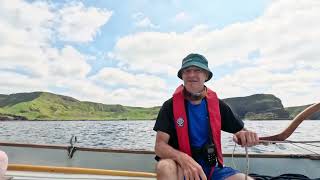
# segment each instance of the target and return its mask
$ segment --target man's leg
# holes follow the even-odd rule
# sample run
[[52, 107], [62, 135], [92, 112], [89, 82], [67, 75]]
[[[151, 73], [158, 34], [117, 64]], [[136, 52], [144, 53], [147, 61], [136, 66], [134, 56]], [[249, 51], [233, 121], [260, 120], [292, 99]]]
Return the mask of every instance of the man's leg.
[[0, 152], [0, 180], [3, 176], [4, 177], [5, 174], [7, 169], [8, 163], [8, 158], [5, 152], [1, 151]]
[[156, 164], [156, 168], [157, 178], [159, 180], [178, 180], [183, 179], [183, 175], [181, 167], [173, 160], [171, 159], [162, 159]]
[[[246, 175], [237, 170], [234, 169], [230, 167], [224, 166], [226, 167], [221, 168], [219, 167], [215, 167], [213, 174], [213, 177], [212, 175], [211, 180], [221, 179], [230, 180], [245, 180]], [[248, 176], [247, 180], [252, 180], [254, 179]]]
[[[228, 180], [245, 180], [245, 177], [246, 175], [242, 173], [239, 173], [235, 174], [225, 179]], [[254, 180], [254, 179], [248, 176], [248, 178], [246, 179], [250, 180]]]

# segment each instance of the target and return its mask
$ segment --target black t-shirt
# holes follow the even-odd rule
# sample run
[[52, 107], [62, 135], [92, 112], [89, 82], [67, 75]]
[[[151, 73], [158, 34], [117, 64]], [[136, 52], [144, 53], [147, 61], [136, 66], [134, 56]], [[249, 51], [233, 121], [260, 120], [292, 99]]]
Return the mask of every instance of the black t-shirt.
[[[160, 110], [154, 127], [153, 130], [157, 131], [161, 131], [166, 133], [170, 135], [170, 138], [168, 144], [173, 147], [173, 148], [178, 149], [178, 141], [174, 122], [173, 109], [173, 101], [171, 97], [170, 99], [165, 102], [164, 103]], [[230, 107], [225, 103], [221, 100], [219, 98], [219, 105], [221, 117], [221, 129], [226, 132], [233, 133], [235, 133], [243, 129], [244, 125], [243, 121], [234, 115]]]

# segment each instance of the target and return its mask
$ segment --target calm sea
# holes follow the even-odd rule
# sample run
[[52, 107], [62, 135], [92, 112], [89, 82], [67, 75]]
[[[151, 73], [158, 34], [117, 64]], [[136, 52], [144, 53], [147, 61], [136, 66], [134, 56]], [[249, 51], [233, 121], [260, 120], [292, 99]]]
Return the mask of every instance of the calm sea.
[[[155, 121], [33, 121], [2, 121], [0, 124], [0, 141], [22, 143], [45, 144], [68, 145], [70, 137], [73, 135], [77, 136], [78, 141], [77, 146], [122, 149], [153, 150], [155, 139], [155, 133], [152, 129]], [[262, 153], [270, 152], [279, 153], [311, 153], [310, 150], [320, 154], [320, 143], [308, 145], [302, 144], [290, 144], [260, 145], [249, 148], [249, 152]], [[271, 135], [282, 131], [291, 121], [244, 121], [248, 129], [256, 131], [260, 135]], [[320, 121], [304, 121], [289, 139], [290, 140], [320, 140]], [[234, 147], [231, 134], [223, 133], [222, 136], [223, 152], [232, 152]], [[235, 150], [239, 153], [245, 152], [243, 148], [237, 146]]]

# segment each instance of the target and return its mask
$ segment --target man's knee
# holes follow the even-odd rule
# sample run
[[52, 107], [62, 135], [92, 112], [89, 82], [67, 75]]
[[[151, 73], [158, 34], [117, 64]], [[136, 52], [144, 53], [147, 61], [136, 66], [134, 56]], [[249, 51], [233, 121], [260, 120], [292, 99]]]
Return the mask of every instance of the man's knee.
[[171, 159], [164, 159], [160, 160], [157, 164], [156, 168], [156, 172], [162, 174], [177, 174], [177, 165], [175, 161]]

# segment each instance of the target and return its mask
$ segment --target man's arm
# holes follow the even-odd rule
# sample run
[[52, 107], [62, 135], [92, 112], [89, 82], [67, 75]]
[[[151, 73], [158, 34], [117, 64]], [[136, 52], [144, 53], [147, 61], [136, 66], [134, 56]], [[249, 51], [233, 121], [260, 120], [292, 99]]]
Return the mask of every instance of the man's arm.
[[181, 167], [183, 169], [183, 173], [186, 179], [199, 179], [200, 176], [202, 180], [206, 180], [206, 176], [201, 167], [193, 158], [186, 154], [173, 148], [168, 144], [170, 136], [169, 134], [159, 131], [157, 131], [155, 147], [155, 152], [160, 158], [165, 159], [172, 159], [178, 163]]
[[235, 115], [231, 109], [224, 101], [220, 100], [219, 99], [219, 104], [222, 122], [222, 130], [234, 134], [233, 140], [238, 144], [244, 147], [244, 146], [248, 147], [253, 146], [259, 144], [259, 140], [258, 136], [255, 132], [247, 130], [248, 129], [244, 128], [244, 124], [242, 120], [236, 115]]
[[170, 136], [170, 135], [166, 133], [161, 131], [157, 131], [156, 138], [155, 147], [155, 151], [156, 155], [164, 159], [172, 159], [176, 161], [177, 161], [177, 157], [181, 152], [173, 148], [168, 144]]

